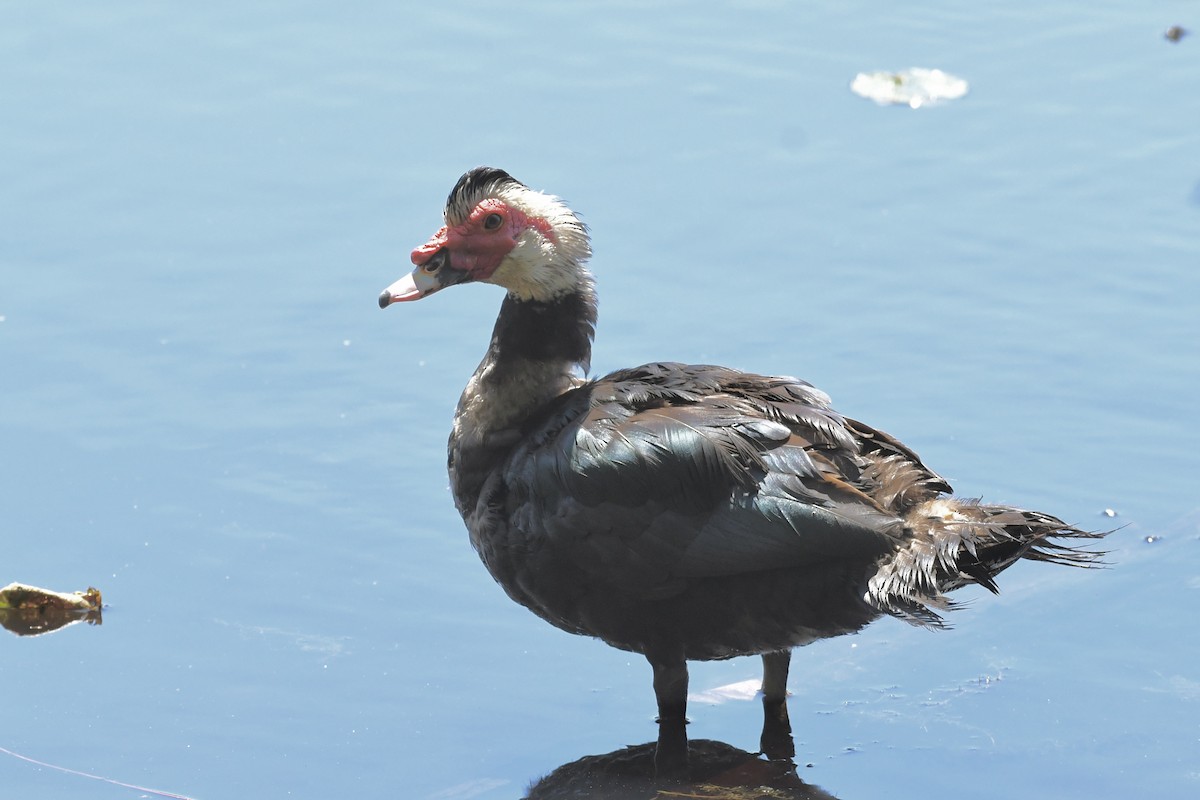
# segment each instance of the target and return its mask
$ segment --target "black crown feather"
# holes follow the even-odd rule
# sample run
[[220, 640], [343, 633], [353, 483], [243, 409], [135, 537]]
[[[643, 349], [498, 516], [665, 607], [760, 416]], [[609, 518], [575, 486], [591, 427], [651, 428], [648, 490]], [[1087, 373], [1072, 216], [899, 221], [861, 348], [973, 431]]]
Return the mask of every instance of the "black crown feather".
[[496, 191], [503, 186], [510, 185], [520, 187], [525, 187], [505, 171], [497, 168], [480, 166], [463, 174], [452, 189], [447, 199], [445, 211], [448, 223], [460, 224], [480, 200]]

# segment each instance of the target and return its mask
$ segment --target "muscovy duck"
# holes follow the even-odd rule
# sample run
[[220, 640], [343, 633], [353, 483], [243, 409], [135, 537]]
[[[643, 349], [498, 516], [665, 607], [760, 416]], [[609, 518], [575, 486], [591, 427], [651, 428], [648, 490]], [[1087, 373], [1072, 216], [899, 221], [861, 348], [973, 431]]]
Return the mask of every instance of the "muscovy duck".
[[585, 264], [591, 254], [587, 228], [559, 198], [530, 189], [500, 169], [479, 167], [461, 176], [446, 201], [443, 226], [411, 255], [416, 269], [381, 292], [379, 306], [419, 299], [456, 284], [481, 281], [507, 290], [486, 355], [460, 397], [450, 436], [448, 466], [453, 498], [485, 567], [511, 598], [561, 629], [644, 655], [651, 664], [660, 721], [685, 719], [688, 662], [760, 653], [764, 662], [763, 700], [783, 704], [791, 649], [825, 637], [854, 632], [885, 613], [927, 627], [941, 627], [949, 591], [974, 582], [996, 592], [995, 575], [1021, 558], [1082, 567], [1100, 554], [1060, 541], [1100, 538], [1047, 514], [953, 497], [947, 483], [895, 437], [833, 411], [828, 395], [800, 379], [757, 375], [719, 366], [653, 363], [588, 379], [596, 312], [595, 283]]

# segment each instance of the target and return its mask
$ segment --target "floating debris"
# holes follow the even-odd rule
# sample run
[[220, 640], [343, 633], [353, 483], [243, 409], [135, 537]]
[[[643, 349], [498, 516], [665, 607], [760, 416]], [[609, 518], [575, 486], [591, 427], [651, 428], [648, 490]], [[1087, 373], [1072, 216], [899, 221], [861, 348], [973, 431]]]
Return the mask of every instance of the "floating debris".
[[914, 109], [964, 97], [968, 90], [968, 82], [938, 69], [913, 68], [897, 72], [881, 71], [857, 74], [850, 87], [854, 93], [883, 105], [907, 105]]
[[0, 625], [18, 635], [39, 635], [53, 631], [75, 622], [85, 621], [91, 624], [101, 624], [102, 597], [100, 591], [91, 587], [85, 592], [62, 593], [17, 583], [12, 583], [0, 589]]
[[1175, 43], [1179, 42], [1182, 38], [1188, 34], [1188, 31], [1180, 26], [1176, 25], [1173, 25], [1164, 32], [1164, 38], [1171, 42]]
[[752, 700], [759, 694], [761, 681], [754, 679], [750, 679], [722, 686], [696, 693], [689, 693], [688, 698], [691, 701], [719, 704], [732, 700]]

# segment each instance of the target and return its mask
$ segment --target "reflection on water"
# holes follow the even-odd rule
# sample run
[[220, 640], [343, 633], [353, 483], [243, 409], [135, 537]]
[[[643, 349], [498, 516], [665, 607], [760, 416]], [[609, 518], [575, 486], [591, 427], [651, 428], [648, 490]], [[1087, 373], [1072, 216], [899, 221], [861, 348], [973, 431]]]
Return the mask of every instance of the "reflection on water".
[[715, 800], [750, 800], [760, 798], [775, 798], [793, 800], [832, 800], [833, 796], [798, 777], [796, 764], [789, 759], [773, 759], [745, 751], [723, 742], [698, 738], [689, 743], [690, 775], [684, 779], [663, 779], [655, 776], [655, 743], [630, 746], [607, 754], [587, 756], [558, 768], [531, 786], [524, 800], [657, 800], [679, 797]]
[[79, 622], [85, 622], [92, 625], [99, 625], [103, 622], [101, 609], [88, 610], [49, 608], [26, 608], [24, 609], [0, 609], [0, 625], [18, 636], [35, 636], [49, 633]]

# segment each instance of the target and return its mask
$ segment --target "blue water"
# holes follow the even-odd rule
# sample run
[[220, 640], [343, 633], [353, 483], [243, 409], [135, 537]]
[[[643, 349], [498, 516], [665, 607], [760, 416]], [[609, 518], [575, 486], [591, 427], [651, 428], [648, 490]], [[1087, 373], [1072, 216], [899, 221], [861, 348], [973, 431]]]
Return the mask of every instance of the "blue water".
[[[558, 765], [655, 737], [648, 669], [640, 659], [552, 629], [507, 600], [478, 563], [446, 491], [444, 443], [454, 402], [484, 348], [500, 295], [480, 285], [381, 313], [374, 300], [439, 223], [442, 199], [462, 170], [485, 162], [568, 199], [593, 228], [601, 305], [596, 371], [667, 358], [800, 375], [830, 392], [841, 410], [900, 436], [965, 494], [1027, 504], [1091, 528], [1115, 527], [1109, 571], [1084, 573], [1020, 564], [1004, 575], [1002, 596], [971, 595], [952, 632], [933, 635], [891, 621], [796, 653], [789, 701], [802, 777], [835, 796], [1195, 797], [1200, 786], [1200, 641], [1193, 624], [1200, 593], [1200, 436], [1192, 418], [1200, 388], [1200, 95], [1195, 89], [1200, 32], [1172, 45], [1161, 34], [1172, 23], [1200, 31], [1193, 3], [1012, 3], [990, 8], [937, 1], [884, 8], [871, 3], [551, 3], [171, 4], [117, 0], [102, 4], [30, 3], [0, 8], [0, 492], [1, 580], [105, 592], [105, 623], [27, 639], [0, 635], [0, 747], [51, 764], [191, 797], [511, 798]], [[849, 93], [857, 71], [936, 66], [970, 81], [967, 97], [936, 109], [882, 108]], [[0, 755], [0, 798], [119, 798], [139, 793]], [[757, 749], [758, 702], [693, 703], [690, 735]], [[756, 659], [694, 666], [695, 691], [755, 678]]]

